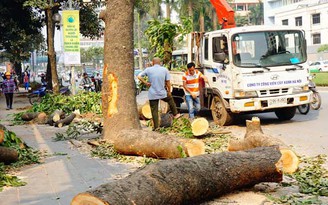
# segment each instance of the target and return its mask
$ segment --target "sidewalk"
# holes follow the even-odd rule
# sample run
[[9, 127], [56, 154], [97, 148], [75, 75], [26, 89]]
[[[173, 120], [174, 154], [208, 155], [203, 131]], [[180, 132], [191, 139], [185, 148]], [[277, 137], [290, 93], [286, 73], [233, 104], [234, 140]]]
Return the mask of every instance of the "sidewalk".
[[[126, 175], [130, 172], [134, 170], [135, 166], [128, 164], [117, 163], [110, 160], [102, 160], [95, 158], [90, 158], [86, 155], [79, 152], [76, 148], [72, 148], [70, 142], [64, 141], [55, 142], [51, 140], [57, 132], [64, 132], [66, 128], [57, 128], [46, 125], [20, 125], [10, 126], [9, 116], [7, 115], [21, 111], [19, 109], [29, 105], [26, 96], [27, 92], [23, 91], [14, 95], [13, 110], [5, 110], [5, 100], [2, 94], [0, 98], [0, 124], [4, 125], [10, 130], [14, 132], [26, 142], [30, 147], [45, 151], [52, 157], [46, 157], [44, 163], [25, 167], [17, 174], [23, 181], [27, 182], [27, 186], [5, 188], [0, 194], [0, 205], [69, 205], [73, 197], [79, 193]], [[56, 153], [64, 153], [68, 155], [53, 155]]]

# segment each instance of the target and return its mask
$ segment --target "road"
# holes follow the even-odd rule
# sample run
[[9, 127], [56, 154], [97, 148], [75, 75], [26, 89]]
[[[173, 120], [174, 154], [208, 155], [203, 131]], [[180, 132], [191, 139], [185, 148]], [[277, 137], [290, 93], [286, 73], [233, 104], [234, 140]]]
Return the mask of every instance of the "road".
[[[288, 145], [293, 146], [296, 152], [301, 155], [314, 156], [320, 154], [324, 154], [328, 155], [328, 131], [325, 129], [328, 129], [328, 88], [319, 88], [319, 91], [322, 98], [322, 104], [320, 110], [312, 110], [306, 115], [301, 115], [298, 111], [293, 119], [289, 121], [280, 121], [273, 112], [260, 114], [238, 115], [237, 123], [234, 125], [226, 127], [226, 129], [230, 130], [234, 136], [241, 138], [244, 136], [246, 129], [245, 124], [246, 120], [256, 116], [260, 118], [263, 131], [265, 133], [280, 139]], [[137, 98], [138, 104], [143, 104], [147, 99], [147, 93], [143, 91]], [[202, 112], [201, 115], [206, 117], [211, 122], [213, 121], [209, 112]], [[186, 112], [186, 107], [183, 105], [181, 106], [185, 108], [182, 112]]]
[[324, 154], [328, 155], [328, 123], [328, 88], [319, 88], [319, 91], [322, 98], [322, 104], [320, 110], [312, 110], [306, 115], [301, 115], [298, 111], [293, 119], [289, 121], [279, 121], [274, 113], [267, 113], [250, 115], [240, 116], [238, 121], [242, 122], [237, 125], [230, 126], [229, 128], [234, 135], [238, 136], [243, 137], [245, 132], [245, 120], [250, 119], [254, 116], [258, 116], [261, 120], [262, 128], [264, 132], [271, 135], [281, 139], [287, 144], [293, 146], [298, 154], [313, 156], [320, 154]]

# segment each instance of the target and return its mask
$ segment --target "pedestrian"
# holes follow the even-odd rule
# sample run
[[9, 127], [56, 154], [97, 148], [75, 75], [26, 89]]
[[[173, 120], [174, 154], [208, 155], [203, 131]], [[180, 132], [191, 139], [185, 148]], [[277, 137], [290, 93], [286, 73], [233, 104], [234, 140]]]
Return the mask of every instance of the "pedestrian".
[[7, 110], [12, 109], [13, 99], [13, 95], [16, 88], [16, 86], [14, 81], [15, 80], [11, 78], [11, 74], [10, 72], [6, 72], [5, 75], [6, 79], [3, 81], [2, 85], [2, 89], [6, 99]]
[[[149, 88], [148, 93], [149, 102], [153, 121], [153, 130], [155, 130], [159, 127], [159, 123], [158, 108], [159, 100], [162, 100], [168, 103], [171, 111], [172, 111], [174, 118], [181, 117], [177, 110], [175, 103], [171, 94], [171, 90], [170, 77], [169, 71], [164, 67], [160, 65], [162, 59], [155, 57], [152, 62], [153, 62], [153, 66], [147, 68], [138, 75], [138, 79]], [[142, 77], [148, 76], [148, 82]]]
[[25, 90], [28, 90], [29, 88], [29, 77], [27, 72], [24, 72], [24, 76], [23, 79]]
[[199, 86], [200, 78], [203, 78], [208, 85], [208, 81], [206, 77], [201, 72], [196, 69], [195, 68], [195, 64], [191, 62], [187, 64], [188, 71], [185, 72], [182, 78], [185, 95], [186, 102], [188, 109], [189, 116], [190, 120], [194, 119], [197, 112], [201, 109], [199, 95], [200, 95]]

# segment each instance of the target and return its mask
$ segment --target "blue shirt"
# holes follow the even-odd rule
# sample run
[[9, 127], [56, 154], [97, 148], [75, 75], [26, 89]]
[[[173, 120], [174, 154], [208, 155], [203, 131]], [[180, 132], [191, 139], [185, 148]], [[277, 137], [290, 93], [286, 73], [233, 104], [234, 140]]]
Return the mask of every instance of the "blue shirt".
[[138, 75], [138, 76], [145, 77], [143, 76], [148, 76], [148, 80], [151, 84], [151, 85], [148, 92], [148, 96], [149, 100], [153, 100], [162, 99], [167, 97], [167, 92], [165, 86], [165, 81], [171, 80], [170, 79], [170, 75], [168, 69], [157, 64], [155, 65], [147, 68]]

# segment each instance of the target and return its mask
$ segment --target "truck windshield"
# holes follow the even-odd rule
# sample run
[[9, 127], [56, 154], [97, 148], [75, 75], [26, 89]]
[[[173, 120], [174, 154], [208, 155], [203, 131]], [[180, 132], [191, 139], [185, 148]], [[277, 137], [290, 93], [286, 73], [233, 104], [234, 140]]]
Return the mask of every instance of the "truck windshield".
[[259, 67], [274, 66], [289, 65], [303, 63], [307, 60], [306, 57], [306, 45], [302, 31], [286, 30], [283, 31], [270, 31], [256, 32], [235, 34], [232, 38], [232, 44], [233, 62], [236, 66], [245, 67]]

